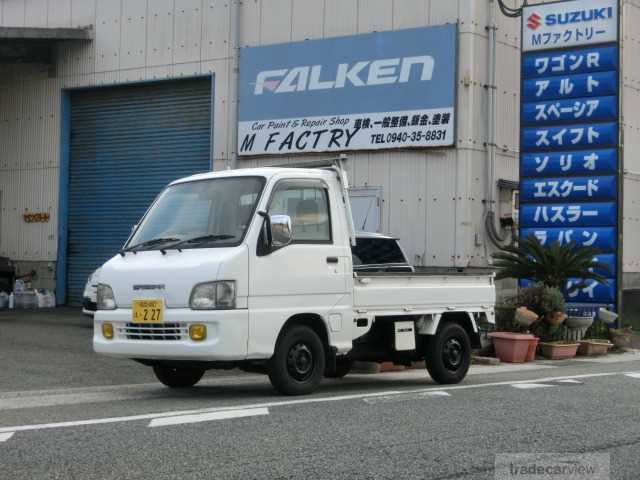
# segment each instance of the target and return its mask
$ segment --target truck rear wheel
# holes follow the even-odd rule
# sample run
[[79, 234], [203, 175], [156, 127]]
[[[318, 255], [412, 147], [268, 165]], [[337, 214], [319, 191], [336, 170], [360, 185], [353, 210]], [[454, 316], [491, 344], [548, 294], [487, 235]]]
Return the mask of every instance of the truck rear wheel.
[[453, 384], [458, 383], [465, 378], [469, 368], [471, 360], [471, 346], [469, 337], [465, 329], [461, 326], [455, 323], [445, 323], [434, 336], [430, 337], [426, 343], [425, 360], [426, 358], [426, 367], [431, 377], [439, 384]]
[[273, 387], [281, 393], [288, 395], [301, 395], [310, 393], [316, 389], [321, 382], [325, 369], [325, 353], [323, 344], [317, 334], [311, 329], [302, 325], [294, 325], [286, 330], [278, 342], [273, 356], [270, 360], [268, 366], [268, 375]]
[[171, 367], [163, 365], [155, 365], [153, 368], [154, 373], [159, 381], [166, 386], [173, 388], [184, 388], [191, 387], [198, 383], [205, 373], [205, 370], [201, 368], [179, 367]]

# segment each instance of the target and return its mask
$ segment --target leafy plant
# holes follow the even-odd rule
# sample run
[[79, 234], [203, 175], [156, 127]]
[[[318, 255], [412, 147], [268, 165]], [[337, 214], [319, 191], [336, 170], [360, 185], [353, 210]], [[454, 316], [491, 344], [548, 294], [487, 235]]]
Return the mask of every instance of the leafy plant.
[[548, 313], [559, 312], [564, 312], [566, 307], [565, 301], [561, 291], [555, 287], [550, 287], [540, 283], [528, 287], [522, 288], [516, 296], [510, 301], [516, 306], [524, 306], [531, 310], [540, 316], [543, 316]]
[[586, 280], [593, 280], [606, 284], [608, 280], [594, 269], [607, 270], [607, 265], [592, 260], [600, 251], [593, 247], [578, 246], [573, 242], [562, 245], [557, 241], [548, 246], [543, 245], [537, 237], [532, 235], [519, 241], [517, 246], [506, 246], [491, 256], [496, 260], [494, 266], [498, 268], [497, 279], [513, 278], [518, 279], [526, 279], [541, 283], [547, 286], [563, 290], [566, 286], [569, 278], [576, 278], [580, 280], [566, 291], [568, 293], [587, 287]]

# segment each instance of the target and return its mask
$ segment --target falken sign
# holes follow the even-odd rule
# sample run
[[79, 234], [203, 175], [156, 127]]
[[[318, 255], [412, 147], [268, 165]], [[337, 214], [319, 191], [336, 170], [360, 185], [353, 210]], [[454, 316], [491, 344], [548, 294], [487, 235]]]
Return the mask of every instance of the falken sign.
[[618, 225], [619, 209], [619, 86], [618, 5], [616, 0], [582, 0], [551, 3], [526, 7], [523, 13], [523, 39], [521, 103], [520, 208], [520, 237], [535, 236], [545, 245], [555, 242], [597, 247], [601, 252], [597, 259], [609, 267], [600, 273], [609, 278], [606, 284], [590, 280], [586, 286], [567, 295], [567, 300], [573, 303], [602, 304], [611, 305], [616, 303], [618, 279], [619, 233]]
[[448, 25], [273, 45], [241, 48], [238, 141], [239, 155], [287, 154], [285, 153], [443, 146], [453, 145], [455, 130], [456, 40], [457, 34], [456, 25]]
[[613, 42], [617, 41], [618, 11], [618, 0], [575, 0], [574, 1], [556, 2], [526, 7], [523, 12], [522, 33], [523, 51], [527, 51], [580, 46], [590, 44]]

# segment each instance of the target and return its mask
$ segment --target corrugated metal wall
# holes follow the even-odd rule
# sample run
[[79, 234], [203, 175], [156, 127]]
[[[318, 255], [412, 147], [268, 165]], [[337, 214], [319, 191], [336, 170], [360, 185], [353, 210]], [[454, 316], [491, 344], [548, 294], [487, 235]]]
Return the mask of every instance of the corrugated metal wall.
[[89, 275], [121, 248], [131, 231], [131, 227], [138, 221], [161, 189], [174, 179], [210, 170], [211, 118], [211, 78], [172, 81], [72, 92], [70, 100], [70, 144], [68, 189], [67, 292], [68, 303], [81, 304], [83, 287]]
[[[57, 239], [57, 181], [59, 160], [60, 96], [61, 88], [180, 77], [215, 72], [216, 84], [213, 152], [216, 168], [222, 168], [229, 156], [227, 147], [233, 140], [232, 129], [227, 120], [236, 102], [228, 97], [232, 73], [230, 67], [234, 40], [230, 1], [211, 0], [53, 0], [0, 0], [0, 25], [63, 26], [96, 25], [96, 40], [87, 44], [63, 43], [57, 49], [57, 63], [51, 70], [41, 66], [0, 67], [0, 191], [15, 187], [17, 177], [22, 183], [19, 193], [3, 194], [3, 209], [0, 227], [0, 253], [28, 260], [55, 260]], [[353, 184], [383, 187], [383, 230], [401, 237], [415, 263], [426, 265], [484, 265], [489, 250], [481, 223], [485, 193], [485, 124], [487, 100], [487, 30], [490, 0], [243, 0], [240, 4], [240, 45], [256, 45], [435, 24], [459, 22], [460, 52], [458, 87], [458, 150], [353, 153]], [[519, 22], [498, 15], [498, 171], [501, 178], [516, 179], [518, 141], [515, 122], [518, 102]], [[53, 216], [48, 224], [26, 227], [17, 213], [31, 207], [50, 210]], [[256, 164], [257, 160], [241, 161], [239, 166]], [[260, 163], [274, 163], [272, 158]]]

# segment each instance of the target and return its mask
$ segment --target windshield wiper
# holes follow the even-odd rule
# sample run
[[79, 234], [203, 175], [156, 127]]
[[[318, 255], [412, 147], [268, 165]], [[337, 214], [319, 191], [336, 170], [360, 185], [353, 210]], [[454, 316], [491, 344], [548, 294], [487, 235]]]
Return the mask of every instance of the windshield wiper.
[[184, 245], [202, 243], [212, 241], [223, 240], [235, 238], [235, 235], [225, 234], [209, 234], [179, 241], [178, 242], [160, 250], [164, 254], [166, 250], [171, 249], [176, 249], [180, 251], [182, 250], [179, 247]]
[[126, 252], [134, 252], [134, 253], [138, 250], [142, 248], [170, 242], [180, 241], [180, 239], [172, 237], [168, 237], [164, 238], [159, 238], [151, 239], [123, 249], [118, 252], [120, 255], [124, 257]]

